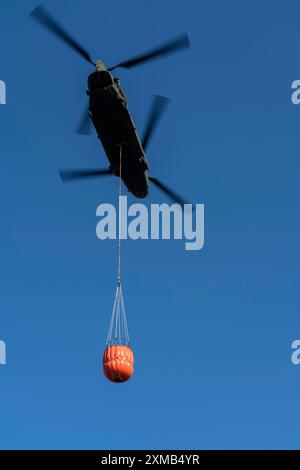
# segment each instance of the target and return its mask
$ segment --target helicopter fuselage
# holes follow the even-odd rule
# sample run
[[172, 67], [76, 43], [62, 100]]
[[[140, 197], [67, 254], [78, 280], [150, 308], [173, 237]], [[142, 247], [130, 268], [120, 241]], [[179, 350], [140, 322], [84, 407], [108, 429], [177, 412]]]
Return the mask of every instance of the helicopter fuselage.
[[[147, 160], [141, 143], [131, 116], [127, 107], [127, 100], [120, 86], [119, 80], [115, 78], [107, 71], [97, 71], [88, 76], [89, 114], [108, 159], [112, 173], [121, 177], [128, 190], [135, 196], [139, 198], [143, 198], [147, 196], [149, 183], [147, 174], [148, 166]], [[122, 152], [121, 161], [121, 168], [120, 165], [120, 152]]]

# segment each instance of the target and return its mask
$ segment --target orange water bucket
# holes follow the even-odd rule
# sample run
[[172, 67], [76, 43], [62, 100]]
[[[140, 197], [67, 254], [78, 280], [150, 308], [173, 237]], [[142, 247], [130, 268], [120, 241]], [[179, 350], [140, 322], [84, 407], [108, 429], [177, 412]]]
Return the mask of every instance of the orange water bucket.
[[128, 381], [133, 374], [134, 370], [134, 357], [133, 352], [130, 347], [122, 345], [114, 345], [106, 348], [103, 355], [103, 370], [105, 375], [110, 381], [118, 383]]

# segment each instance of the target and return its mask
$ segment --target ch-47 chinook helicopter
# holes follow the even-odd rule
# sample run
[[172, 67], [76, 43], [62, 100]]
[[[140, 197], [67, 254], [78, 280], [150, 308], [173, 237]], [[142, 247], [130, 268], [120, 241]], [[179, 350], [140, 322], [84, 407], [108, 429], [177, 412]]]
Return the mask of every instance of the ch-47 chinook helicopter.
[[[149, 169], [145, 153], [147, 146], [155, 128], [166, 106], [168, 99], [157, 95], [153, 101], [143, 138], [140, 140], [127, 106], [127, 100], [121, 88], [119, 80], [113, 76], [110, 72], [119, 67], [130, 68], [164, 55], [189, 47], [189, 38], [185, 34], [152, 50], [108, 68], [99, 60], [94, 63], [87, 51], [55, 20], [51, 16], [41, 5], [31, 11], [31, 16], [59, 38], [97, 69], [88, 76], [88, 87], [89, 105], [81, 120], [78, 130], [79, 134], [88, 134], [91, 129], [90, 122], [92, 121], [109, 161], [109, 167], [104, 169], [63, 170], [59, 172], [63, 182], [113, 174], [121, 177], [128, 190], [136, 197], [143, 198], [148, 195], [149, 180], [156, 185], [172, 199], [182, 205], [186, 202], [176, 193], [156, 178], [147, 175]], [[123, 151], [120, 158], [120, 147]]]

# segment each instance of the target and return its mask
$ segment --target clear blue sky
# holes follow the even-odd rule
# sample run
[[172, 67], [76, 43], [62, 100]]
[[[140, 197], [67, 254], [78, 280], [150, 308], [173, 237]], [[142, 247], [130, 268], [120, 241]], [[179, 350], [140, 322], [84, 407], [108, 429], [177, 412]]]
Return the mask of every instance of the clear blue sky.
[[[143, 1], [47, 0], [43, 3], [90, 51], [92, 56], [112, 65], [187, 30], [193, 47], [189, 51], [127, 71], [118, 72], [138, 129], [142, 130], [153, 92], [173, 99], [147, 152], [152, 174], [163, 179], [191, 200], [206, 204], [206, 245], [201, 252], [185, 252], [182, 241], [128, 241], [124, 246], [124, 295], [136, 359], [135, 378], [122, 386], [109, 383], [102, 376], [101, 361], [115, 289], [116, 245], [111, 241], [100, 242], [95, 235], [97, 204], [116, 201], [118, 182], [116, 178], [63, 186], [58, 176], [58, 168], [105, 166], [105, 155], [96, 137], [81, 137], [72, 133], [86, 102], [86, 77], [91, 71], [89, 65], [27, 17], [38, 2], [31, 0], [2, 0], [0, 22], [0, 78], [7, 83], [7, 106], [0, 106], [1, 212], [0, 252], [1, 265], [0, 338], [7, 342], [8, 365], [0, 368], [0, 448], [96, 448], [100, 449], [179, 448], [209, 449], [248, 448], [299, 448], [299, 369], [290, 363], [290, 342], [300, 337], [299, 286], [300, 107], [290, 104], [290, 84], [300, 77], [300, 5], [298, 1], [261, 0]], [[147, 202], [163, 202], [164, 198], [154, 187]]]

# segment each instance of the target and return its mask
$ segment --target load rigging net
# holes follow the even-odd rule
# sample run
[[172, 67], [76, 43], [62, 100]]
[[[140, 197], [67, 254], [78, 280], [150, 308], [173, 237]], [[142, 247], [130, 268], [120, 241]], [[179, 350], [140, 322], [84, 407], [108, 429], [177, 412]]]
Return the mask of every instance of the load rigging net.
[[122, 195], [122, 146], [120, 146], [119, 192], [119, 216], [118, 239], [118, 264], [117, 285], [115, 297], [112, 312], [109, 329], [107, 337], [106, 346], [108, 347], [112, 345], [124, 345], [128, 346], [130, 342], [126, 313], [123, 296], [121, 280], [121, 236], [122, 230], [121, 223], [122, 217], [120, 199]]
[[126, 314], [123, 297], [121, 281], [121, 222], [122, 218], [120, 200], [122, 193], [122, 146], [120, 146], [120, 170], [119, 175], [120, 179], [119, 188], [119, 221], [118, 244], [118, 266], [117, 287], [112, 312], [110, 324], [106, 343], [106, 347], [103, 356], [103, 370], [106, 377], [111, 381], [116, 383], [125, 382], [131, 377], [134, 371], [134, 357], [133, 352], [129, 346], [130, 339], [128, 330]]

